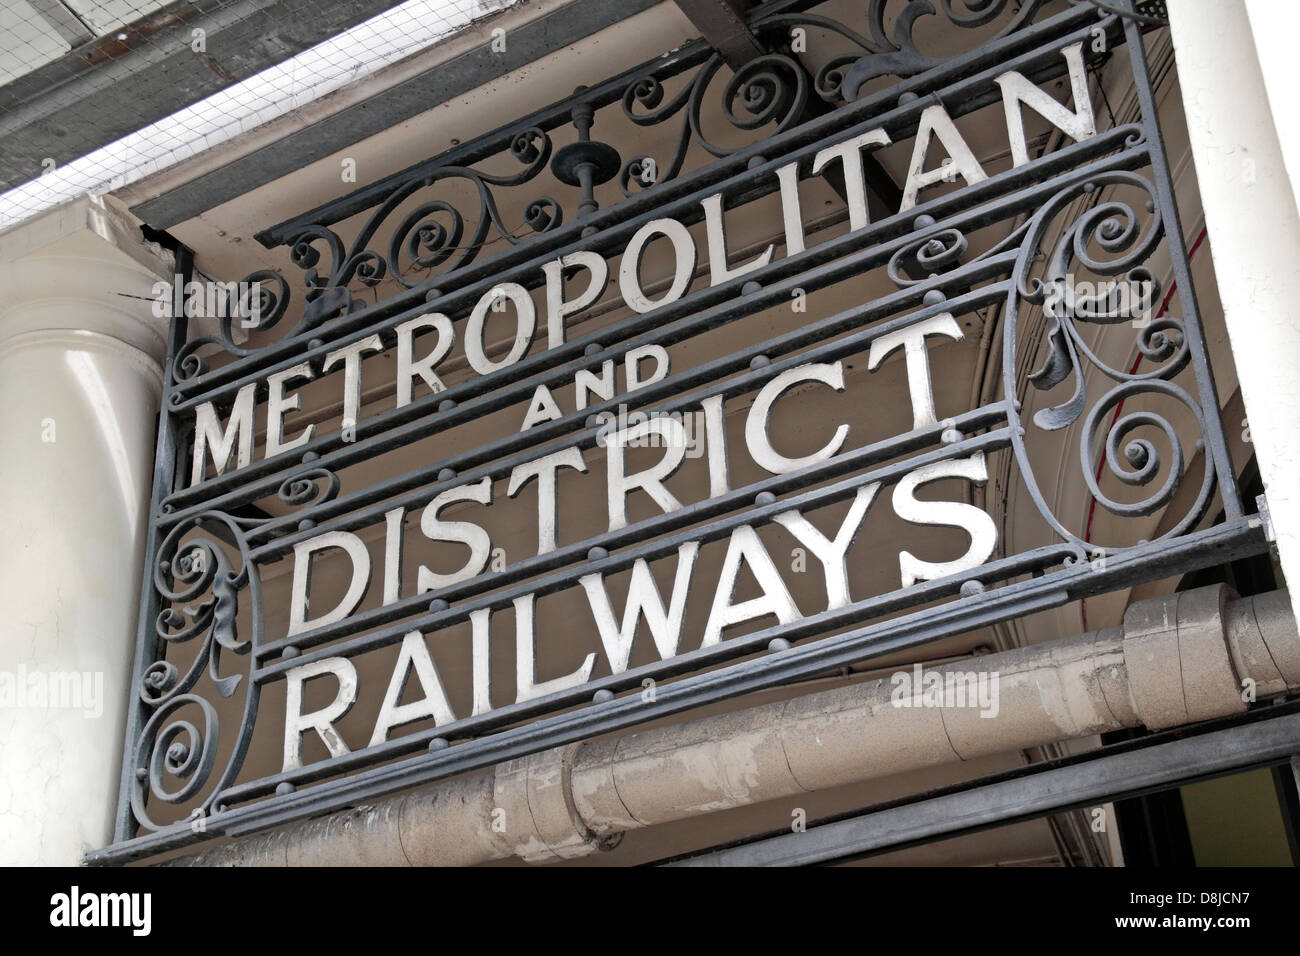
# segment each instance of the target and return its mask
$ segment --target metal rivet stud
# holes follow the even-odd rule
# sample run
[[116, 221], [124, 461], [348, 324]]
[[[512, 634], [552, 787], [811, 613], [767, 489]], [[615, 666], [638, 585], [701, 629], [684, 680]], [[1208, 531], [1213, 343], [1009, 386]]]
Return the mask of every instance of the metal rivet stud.
[[768, 356], [759, 354], [753, 357], [749, 363], [751, 369], [756, 370], [770, 366], [771, 362], [770, 358]]
[[985, 588], [982, 582], [978, 580], [972, 579], [962, 583], [960, 590], [961, 596], [974, 596], [985, 592]]
[[777, 501], [775, 494], [769, 491], [764, 491], [756, 494], [755, 503], [759, 506], [765, 506], [773, 504]]
[[597, 561], [605, 559], [609, 556], [607, 549], [599, 546], [595, 546], [590, 548], [587, 556], [589, 561]]
[[290, 645], [283, 648], [281, 652], [281, 658], [286, 660], [298, 657], [301, 652], [298, 646]]
[[294, 792], [296, 788], [293, 784], [287, 781], [284, 781], [277, 785], [275, 790], [276, 796], [285, 796]]
[[787, 639], [781, 638], [774, 638], [768, 643], [767, 648], [770, 653], [777, 653], [791, 649], [791, 644]]
[[607, 689], [600, 689], [593, 696], [593, 702], [598, 704], [607, 702], [613, 700], [614, 696], [613, 692]]
[[446, 738], [440, 737], [432, 738], [428, 745], [428, 750], [431, 752], [435, 752], [446, 749], [450, 746], [449, 742]]
[[447, 482], [455, 479], [457, 475], [454, 469], [448, 468], [443, 468], [438, 473], [437, 480], [441, 482]]
[[436, 614], [445, 611], [449, 608], [449, 602], [443, 598], [434, 598], [429, 605], [429, 611]]

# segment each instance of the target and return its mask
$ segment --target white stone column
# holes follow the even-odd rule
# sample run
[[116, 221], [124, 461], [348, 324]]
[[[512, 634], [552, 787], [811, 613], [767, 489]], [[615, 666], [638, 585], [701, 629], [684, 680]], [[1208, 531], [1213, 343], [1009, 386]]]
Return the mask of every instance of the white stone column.
[[69, 203], [0, 235], [0, 864], [76, 865], [85, 851], [110, 842], [117, 797], [149, 497], [166, 320], [152, 316], [153, 283], [171, 278], [170, 256], [145, 242], [127, 212], [113, 201], [86, 198]]
[[1291, 588], [1293, 609], [1300, 613], [1300, 424], [1300, 217], [1285, 165], [1245, 5], [1221, 0], [1172, 0], [1168, 5], [1178, 71], [1215, 270], [1226, 322], [1283, 567]]

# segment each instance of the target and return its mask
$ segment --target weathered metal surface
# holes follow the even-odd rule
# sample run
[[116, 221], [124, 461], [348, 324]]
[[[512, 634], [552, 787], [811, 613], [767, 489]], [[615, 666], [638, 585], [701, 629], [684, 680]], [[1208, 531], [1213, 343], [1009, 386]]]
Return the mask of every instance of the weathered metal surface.
[[[217, 834], [238, 835], [420, 783], [480, 768], [1115, 589], [1263, 550], [1266, 538], [1238, 501], [1136, 24], [1081, 6], [1033, 23], [1041, 4], [980, 3], [977, 14], [943, 14], [964, 30], [1008, 19], [995, 36], [955, 59], [930, 59], [915, 47], [909, 6], [886, 37], [883, 0], [873, 0], [864, 34], [785, 2], [751, 12], [756, 37], [813, 25], [851, 39], [862, 52], [829, 60], [811, 85], [778, 47], [725, 83], [724, 104], [746, 103], [750, 118], [726, 114], [736, 128], [769, 130], [749, 146], [718, 148], [701, 129], [701, 101], [722, 59], [698, 43], [263, 234], [266, 244], [290, 244], [305, 275], [307, 304], [292, 331], [264, 346], [237, 342], [234, 324], [255, 302], [225, 314], [218, 335], [175, 341], [167, 372], [137, 684], [142, 710], [126, 744], [124, 809], [117, 844], [92, 859], [129, 859]], [[845, 391], [844, 359], [865, 352], [869, 371], [902, 352], [912, 430], [853, 448], [842, 425], [817, 421], [820, 449], [789, 458], [771, 443], [771, 410], [793, 386]], [[1101, 508], [1127, 519], [1167, 510], [1195, 455], [1201, 475], [1196, 492], [1159, 538], [1109, 549], [1100, 563], [1086, 534], [1055, 515], [1032, 468], [1031, 439], [1073, 426], [1081, 436], [1077, 464]], [[926, 349], [962, 334], [953, 316], [994, 304], [1003, 311], [1002, 397], [938, 421]], [[846, 552], [871, 509], [888, 508], [909, 524], [959, 527], [971, 540], [961, 556], [938, 562], [898, 553], [899, 588], [863, 597], [847, 593]], [[677, 371], [668, 348], [872, 270], [888, 275], [895, 291]], [[989, 455], [1008, 454], [1055, 544], [1001, 556], [990, 516], [966, 502], [918, 500], [915, 488], [942, 478], [984, 483]], [[1111, 367], [1092, 351], [1084, 329], [1129, 322], [1123, 304], [1075, 284], [1075, 271], [1152, 285], [1151, 256], [1168, 250], [1183, 312], [1132, 326], [1146, 372]], [[586, 594], [610, 673], [593, 678], [595, 651], [564, 676], [538, 680], [536, 599], [575, 588]], [[592, 184], [611, 170], [609, 151], [593, 148], [592, 121], [615, 104], [652, 124], [682, 117], [676, 152], [648, 182], [649, 156], [624, 157], [622, 201], [597, 209]], [[508, 482], [508, 496], [537, 481], [537, 552], [485, 575], [491, 542], [483, 528], [440, 515], [454, 502], [490, 507], [496, 482]], [[527, 411], [520, 431], [354, 487], [342, 470], [510, 407]], [[1105, 50], [1124, 42], [1141, 104], [1141, 122], [1098, 132], [1083, 74], [1100, 38]], [[585, 452], [606, 454], [606, 531], [561, 544], [555, 520], [556, 472], [586, 470]], [[827, 609], [805, 617], [795, 605], [754, 529], [779, 524], [809, 549], [826, 577]], [[767, 249], [729, 265], [723, 211], [774, 193], [781, 203], [786, 255]], [[386, 648], [398, 657], [368, 744], [351, 750], [334, 725], [362, 693], [353, 659]], [[552, 132], [575, 123], [579, 147], [554, 172], [576, 209], [547, 196], [528, 202], [529, 235], [505, 230], [494, 195], [527, 187], [553, 165]], [[796, 184], [835, 167], [844, 173], [848, 234], [808, 244]], [[472, 630], [473, 711], [455, 714], [423, 636], [462, 623]], [[265, 688], [284, 681], [287, 698], [282, 771], [252, 779], [241, 776]], [[469, 550], [458, 571], [420, 570], [417, 592], [402, 594], [398, 569], [405, 516], [420, 507], [422, 534]], [[878, 144], [917, 140], [897, 210], [873, 219], [861, 157]], [[952, 119], [1003, 103], [1014, 167], [989, 176], [967, 147]], [[726, 542], [722, 573], [698, 647], [682, 647], [681, 621], [700, 547]], [[487, 635], [495, 612], [513, 608], [516, 652], [514, 702], [491, 707]], [[340, 427], [285, 429], [284, 413], [299, 406], [295, 389], [332, 371], [343, 392]], [[681, 414], [698, 412], [703, 422], [709, 497], [682, 503], [664, 484], [685, 459]], [[396, 349], [397, 393], [392, 408], [363, 417], [358, 404], [362, 356]], [[721, 440], [724, 403], [750, 397], [740, 449], [769, 476], [736, 489]], [[267, 633], [259, 567], [291, 558], [294, 576], [287, 633]], [[600, 331], [567, 340], [564, 325], [613, 283], [631, 314]], [[310, 607], [314, 555], [347, 556], [353, 574], [333, 608]], [[261, 271], [256, 325], [263, 333], [289, 314], [289, 281]], [[1025, 148], [1024, 111], [1040, 113], [1072, 142], [1036, 159]], [[640, 284], [641, 253], [652, 239], [673, 249], [673, 270], [653, 295]], [[401, 206], [449, 178], [473, 185], [478, 219], [435, 197]], [[201, 679], [243, 707], [239, 727], [217, 729], [212, 702], [195, 691]], [[489, 355], [483, 340], [488, 313], [505, 301], [515, 329], [505, 347]], [[660, 660], [632, 667], [629, 652], [638, 613], [646, 616]], [[1069, 398], [1022, 420], [1023, 392], [1074, 383]], [[447, 387], [435, 370], [458, 338], [473, 376]], [[1114, 478], [1146, 495], [1135, 501], [1111, 499], [1097, 479], [1099, 445]], [[837, 531], [823, 535], [804, 515], [831, 502], [851, 503]], [[654, 467], [631, 472], [623, 450], [653, 438], [665, 452]], [[1139, 395], [1174, 405], [1194, 437], [1151, 409], [1116, 410]], [[303, 685], [316, 674], [333, 684], [332, 698], [304, 714]], [[620, 625], [604, 579], [627, 572], [632, 589]], [[394, 277], [406, 290], [367, 306], [351, 292]], [[967, 255], [971, 235], [999, 223], [1008, 234], [980, 255]], [[709, 286], [693, 290], [697, 223], [703, 224]], [[508, 152], [523, 169], [514, 175], [478, 172], [472, 164]], [[763, 597], [733, 601], [740, 565], [752, 569]], [[1069, 80], [1074, 108], [1055, 102], [1038, 87], [1048, 78]], [[629, 493], [644, 494], [663, 512], [633, 520], [625, 509]], [[1047, 359], [1030, 375], [1017, 359], [1040, 333]], [[672, 591], [654, 587], [648, 562], [675, 561]], [[929, 144], [940, 142], [953, 160], [942, 174], [923, 165]], [[356, 533], [383, 526], [382, 569]], [[330, 757], [303, 764], [303, 734], [318, 735]], [[776, 625], [728, 639], [726, 627], [766, 615]], [[193, 806], [203, 826], [167, 821], [167, 805]], [[256, 407], [266, 407], [267, 433], [260, 457], [251, 436]], [[368, 217], [349, 245], [332, 227], [355, 216]], [[566, 383], [581, 397], [567, 413], [549, 395]], [[813, 94], [834, 106], [810, 119], [801, 105]], [[715, 159], [686, 169], [689, 142]], [[401, 690], [414, 677], [424, 698], [402, 705]], [[1090, 396], [1083, 372], [1090, 367], [1106, 386]], [[1040, 308], [1048, 323], [1042, 334], [1022, 318]], [[611, 427], [630, 402], [643, 419]], [[357, 610], [379, 579], [383, 602]], [[661, 81], [680, 75], [680, 93], [667, 99]], [[1206, 527], [1202, 520], [1217, 500], [1224, 520]], [[853, 98], [884, 75], [900, 82]], [[433, 720], [425, 730], [392, 733], [415, 719]], [[248, 510], [278, 497], [279, 515]], [[923, 192], [947, 175], [961, 188]], [[615, 366], [624, 366], [629, 389], [614, 388]]]

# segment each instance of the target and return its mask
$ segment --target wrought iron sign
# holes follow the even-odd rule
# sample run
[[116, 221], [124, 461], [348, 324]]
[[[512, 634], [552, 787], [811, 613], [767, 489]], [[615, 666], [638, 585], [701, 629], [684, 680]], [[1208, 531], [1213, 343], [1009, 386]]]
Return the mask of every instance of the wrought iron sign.
[[[162, 414], [135, 687], [137, 710], [127, 736], [118, 840], [92, 860], [134, 859], [217, 835], [239, 835], [1084, 598], [1265, 548], [1238, 499], [1143, 54], [1139, 20], [1082, 4], [978, 0], [898, 3], [870, 0], [857, 27], [830, 19], [812, 3], [769, 3], [750, 13], [750, 28], [770, 51], [731, 72], [702, 40], [261, 234], [303, 270], [303, 299], [272, 269], [248, 277], [258, 290], [226, 311], [218, 335], [187, 338], [184, 261]], [[1145, 538], [1112, 545], [1100, 564], [1089, 534], [1052, 510], [1053, 474], [1034, 470], [1034, 441], [1065, 432], [1099, 509], [1140, 523]], [[1000, 381], [990, 400], [943, 408], [931, 377], [935, 350], [965, 335], [960, 319], [976, 313], [1000, 324]], [[879, 512], [916, 529], [947, 527], [960, 543], [943, 556], [900, 548], [873, 593], [850, 581], [850, 548]], [[998, 461], [1024, 486], [1052, 540], [1008, 554], [990, 515], [963, 493], [988, 482]], [[826, 593], [824, 607], [798, 607], [766, 542], [778, 532], [803, 548]], [[1113, 56], [1130, 64], [1137, 94], [1131, 121], [1099, 113], [1088, 71]], [[874, 277], [889, 288], [827, 315], [809, 306], [774, 334], [755, 317]], [[535, 548], [505, 559], [496, 550], [490, 513], [535, 498]], [[834, 418], [840, 401], [906, 411], [902, 429], [864, 442]], [[957, 123], [981, 109], [1010, 149], [1007, 169], [985, 169]], [[1145, 324], [1102, 286], [1118, 279], [1147, 306], [1161, 300], [1159, 257], [1178, 286], [1173, 305]], [[826, 398], [796, 441], [776, 435], [772, 422], [800, 390]], [[776, 239], [742, 251], [729, 245], [728, 224], [761, 207]], [[842, 193], [841, 221], [816, 224], [802, 204], [816, 180]], [[886, 182], [876, 154], [899, 144], [912, 155], [902, 187]], [[302, 392], [313, 387], [341, 409], [335, 419], [304, 424]], [[1129, 329], [1130, 366], [1097, 349], [1096, 329]], [[956, 57], [922, 53], [926, 24], [967, 44]], [[622, 121], [667, 151], [599, 137]], [[878, 369], [900, 355], [905, 385], [881, 391]], [[288, 598], [272, 608], [265, 577], [274, 566]], [[564, 667], [538, 672], [547, 646], [567, 649]], [[379, 399], [364, 389], [380, 366], [393, 387]], [[693, 470], [699, 494], [685, 500], [673, 476]], [[577, 602], [558, 618], [543, 606], [558, 595]], [[354, 708], [376, 714], [361, 731], [344, 719]], [[1032, 122], [1050, 130], [1051, 150], [1026, 131]], [[596, 310], [614, 320], [582, 333]], [[837, 503], [834, 522], [807, 516]], [[1052, 397], [1032, 415], [1028, 394]]]

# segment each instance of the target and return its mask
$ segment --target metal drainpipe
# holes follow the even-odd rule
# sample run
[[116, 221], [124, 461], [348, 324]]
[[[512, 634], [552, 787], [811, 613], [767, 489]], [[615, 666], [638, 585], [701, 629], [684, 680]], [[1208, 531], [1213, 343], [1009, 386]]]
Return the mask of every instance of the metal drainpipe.
[[1245, 711], [1242, 685], [1251, 680], [1258, 699], [1300, 687], [1300, 639], [1286, 590], [1238, 600], [1222, 584], [1135, 603], [1120, 626], [924, 670], [932, 681], [961, 673], [968, 689], [982, 674], [988, 688], [996, 674], [996, 716], [983, 716], [976, 706], [899, 706], [896, 680], [885, 678], [655, 729], [562, 747], [499, 765], [485, 772], [434, 784], [361, 807], [168, 861], [168, 865], [468, 865], [516, 856], [535, 863], [580, 857], [617, 841], [620, 832], [863, 780], [1140, 725], [1154, 730]]

